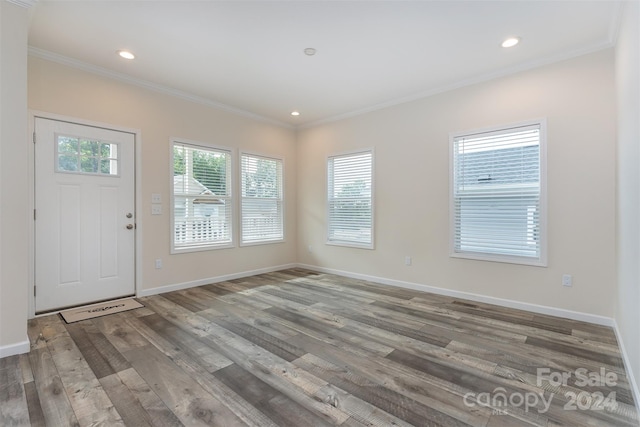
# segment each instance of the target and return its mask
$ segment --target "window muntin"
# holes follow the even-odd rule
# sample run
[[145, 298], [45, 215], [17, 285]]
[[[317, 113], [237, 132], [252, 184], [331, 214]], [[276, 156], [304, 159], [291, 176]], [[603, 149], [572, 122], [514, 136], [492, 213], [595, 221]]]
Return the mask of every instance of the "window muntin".
[[118, 153], [118, 144], [109, 142], [67, 135], [56, 135], [55, 164], [56, 172], [115, 176], [119, 176], [118, 167], [119, 162]]
[[545, 265], [545, 221], [544, 172], [544, 123], [540, 122], [491, 131], [452, 135], [452, 256], [539, 265]]
[[283, 241], [284, 235], [283, 160], [245, 153], [241, 153], [241, 243], [245, 245], [249, 244], [268, 243]]
[[328, 157], [328, 218], [327, 243], [332, 244], [368, 248], [373, 248], [373, 152], [370, 150], [362, 152]]
[[228, 247], [233, 246], [232, 227], [233, 206], [231, 181], [232, 165], [231, 152], [228, 150], [174, 141], [172, 145], [173, 191], [173, 251], [178, 252]]

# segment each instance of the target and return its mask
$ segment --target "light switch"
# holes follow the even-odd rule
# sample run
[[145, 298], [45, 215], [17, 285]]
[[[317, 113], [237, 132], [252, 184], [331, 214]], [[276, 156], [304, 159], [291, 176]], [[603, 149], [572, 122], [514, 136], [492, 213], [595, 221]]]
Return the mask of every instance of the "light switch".
[[161, 215], [162, 213], [162, 205], [157, 203], [155, 203], [151, 205], [151, 214], [154, 215]]
[[152, 193], [151, 198], [152, 203], [160, 203], [162, 202], [161, 198], [161, 194], [159, 193]]

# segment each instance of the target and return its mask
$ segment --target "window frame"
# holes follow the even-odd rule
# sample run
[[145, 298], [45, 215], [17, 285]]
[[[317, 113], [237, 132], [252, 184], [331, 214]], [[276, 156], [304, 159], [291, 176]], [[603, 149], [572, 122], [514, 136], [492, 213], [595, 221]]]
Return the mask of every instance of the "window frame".
[[[325, 195], [325, 200], [326, 204], [325, 211], [326, 216], [325, 241], [326, 245], [347, 247], [372, 250], [375, 249], [375, 152], [374, 148], [365, 148], [362, 149], [331, 154], [326, 157]], [[371, 154], [371, 193], [370, 197], [371, 211], [371, 239], [370, 243], [366, 243], [344, 240], [330, 240], [331, 218], [331, 201], [329, 197], [329, 189], [330, 181], [329, 170], [330, 160], [337, 158], [341, 158], [360, 155]]]
[[[543, 267], [547, 267], [548, 258], [547, 249], [547, 164], [547, 130], [546, 117], [522, 122], [465, 131], [451, 132], [449, 136], [449, 232], [449, 256], [455, 258], [507, 263]], [[539, 126], [539, 236], [540, 240], [539, 247], [539, 254], [537, 258], [524, 256], [465, 251], [456, 251], [456, 227], [455, 190], [454, 186], [455, 178], [455, 169], [454, 165], [455, 155], [455, 140], [460, 137], [471, 136], [479, 134], [504, 132], [514, 129], [528, 127]]]
[[[282, 243], [286, 241], [286, 210], [285, 187], [285, 163], [282, 157], [261, 154], [251, 151], [241, 150], [238, 157], [239, 191], [239, 214], [238, 218], [239, 230], [239, 245], [240, 247]], [[243, 181], [243, 171], [242, 162], [244, 156], [269, 160], [273, 160], [279, 162], [281, 170], [280, 177], [280, 198], [275, 200], [280, 201], [281, 211], [280, 219], [282, 230], [282, 237], [277, 239], [271, 239], [248, 241], [243, 241], [243, 220], [244, 216], [243, 207], [243, 202], [245, 198], [242, 193]]]
[[[169, 150], [170, 152], [170, 215], [170, 254], [176, 254], [233, 248], [236, 246], [235, 229], [236, 198], [234, 194], [234, 151], [232, 148], [203, 142], [190, 140], [182, 138], [171, 138]], [[174, 148], [176, 145], [185, 146], [195, 149], [200, 149], [204, 151], [216, 151], [228, 153], [229, 157], [228, 166], [230, 169], [226, 174], [228, 190], [228, 196], [225, 196], [229, 202], [230, 210], [228, 228], [229, 226], [229, 241], [220, 243], [211, 243], [195, 244], [186, 246], [176, 245], [175, 232], [175, 199], [176, 197], [174, 189]]]

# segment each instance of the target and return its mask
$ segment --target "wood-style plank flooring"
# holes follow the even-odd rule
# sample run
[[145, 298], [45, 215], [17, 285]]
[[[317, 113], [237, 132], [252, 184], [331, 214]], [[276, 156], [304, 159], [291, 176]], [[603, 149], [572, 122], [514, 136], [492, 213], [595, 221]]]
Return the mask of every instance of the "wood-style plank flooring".
[[57, 314], [30, 320], [31, 353], [0, 359], [0, 425], [5, 426], [284, 426], [591, 426], [638, 426], [638, 418], [615, 336], [611, 328], [303, 270], [293, 269], [139, 299], [145, 308], [66, 325]]

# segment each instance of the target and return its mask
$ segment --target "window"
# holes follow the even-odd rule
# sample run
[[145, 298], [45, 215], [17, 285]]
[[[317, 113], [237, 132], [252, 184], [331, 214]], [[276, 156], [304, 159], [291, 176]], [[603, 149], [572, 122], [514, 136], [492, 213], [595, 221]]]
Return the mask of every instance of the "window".
[[373, 152], [369, 150], [364, 152], [328, 157], [328, 243], [333, 244], [373, 249]]
[[56, 135], [56, 168], [57, 172], [86, 174], [109, 175], [118, 176], [118, 144], [78, 137], [62, 135]]
[[241, 244], [251, 244], [283, 241], [284, 237], [283, 222], [283, 160], [241, 153]]
[[172, 145], [173, 187], [173, 243], [172, 252], [178, 252], [228, 247], [233, 246], [232, 231], [231, 153], [227, 150], [202, 146], [174, 141]]
[[452, 256], [536, 265], [546, 265], [545, 244], [545, 169], [544, 158], [545, 131], [544, 122], [535, 122], [503, 129], [451, 135], [452, 164], [451, 219]]

